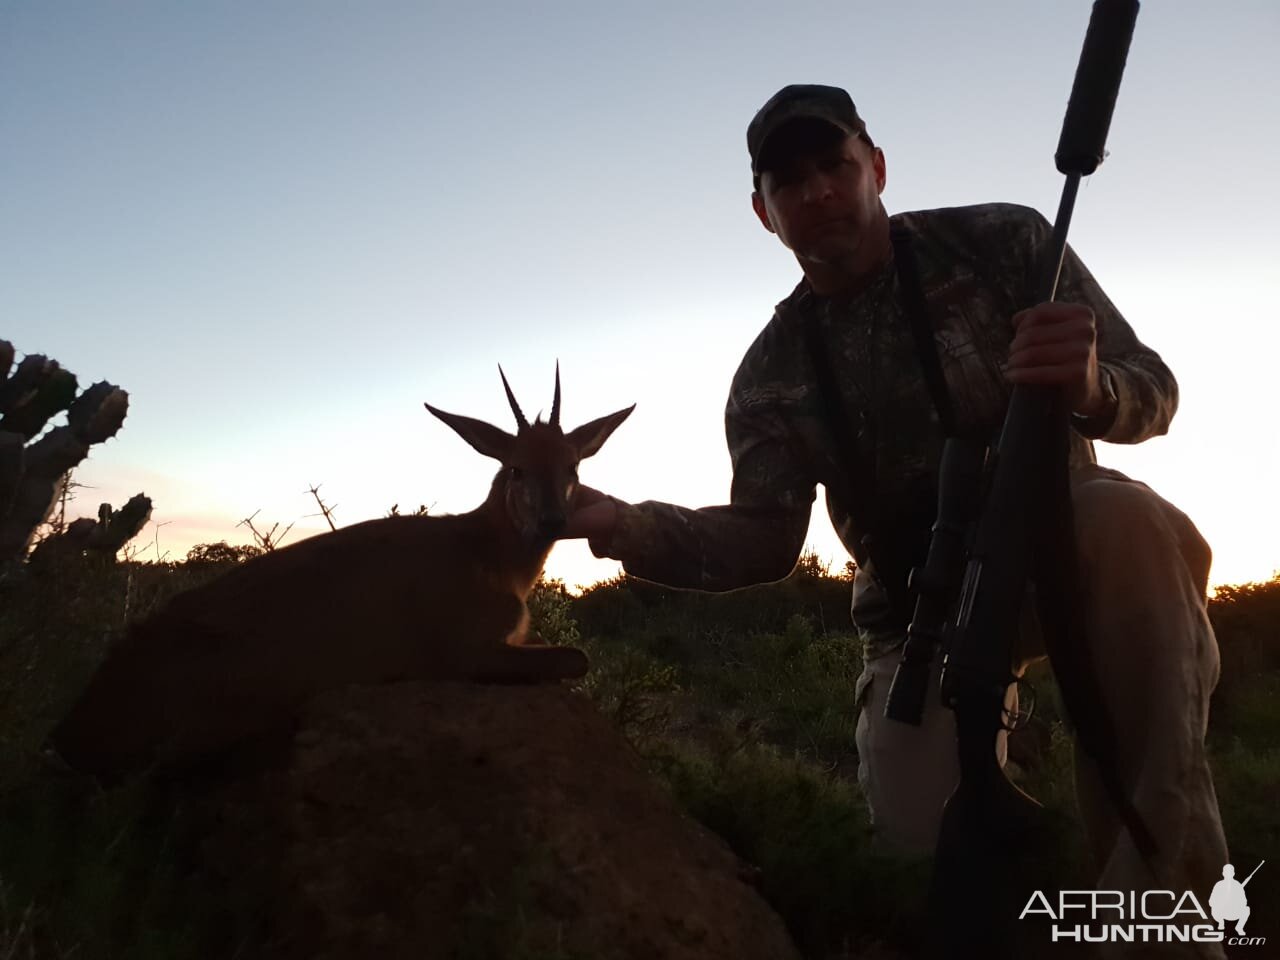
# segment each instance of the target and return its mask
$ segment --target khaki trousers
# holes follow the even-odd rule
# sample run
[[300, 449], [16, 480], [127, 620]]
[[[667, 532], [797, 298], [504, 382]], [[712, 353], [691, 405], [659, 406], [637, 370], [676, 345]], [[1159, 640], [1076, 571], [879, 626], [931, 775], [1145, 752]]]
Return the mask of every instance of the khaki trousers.
[[[1188, 517], [1144, 485], [1114, 470], [1090, 465], [1073, 471], [1071, 481], [1087, 635], [1116, 732], [1121, 779], [1159, 846], [1153, 877], [1115, 815], [1090, 759], [1076, 748], [1076, 791], [1085, 828], [1098, 867], [1097, 890], [1193, 890], [1203, 905], [1229, 859], [1204, 744], [1210, 697], [1219, 675], [1219, 651], [1207, 614], [1206, 591], [1211, 551]], [[860, 758], [859, 780], [871, 810], [878, 845], [908, 855], [930, 854], [936, 842], [943, 805], [959, 779], [954, 718], [936, 697], [938, 663], [922, 723], [918, 728], [886, 719], [882, 711], [898, 657], [892, 654], [868, 662], [857, 686], [862, 707], [855, 735]], [[1033, 616], [1028, 616], [1017, 657], [1020, 668], [1045, 654]], [[1222, 957], [1220, 945], [1179, 945], [1152, 955]], [[1001, 763], [1006, 759], [1003, 735], [996, 749]], [[1016, 705], [1016, 692], [1011, 686], [1009, 702]]]

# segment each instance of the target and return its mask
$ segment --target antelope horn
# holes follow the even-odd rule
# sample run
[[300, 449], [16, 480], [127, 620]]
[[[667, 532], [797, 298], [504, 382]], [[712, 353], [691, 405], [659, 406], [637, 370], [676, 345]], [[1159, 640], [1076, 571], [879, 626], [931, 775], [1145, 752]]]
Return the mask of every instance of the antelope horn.
[[528, 429], [529, 425], [517, 402], [509, 385], [500, 364], [499, 365], [499, 371], [508, 400], [517, 421], [519, 427], [522, 431]]
[[561, 396], [560, 391], [560, 380], [559, 376], [558, 359], [556, 363], [555, 387], [553, 403], [549, 421], [551, 426], [559, 427], [560, 400]]

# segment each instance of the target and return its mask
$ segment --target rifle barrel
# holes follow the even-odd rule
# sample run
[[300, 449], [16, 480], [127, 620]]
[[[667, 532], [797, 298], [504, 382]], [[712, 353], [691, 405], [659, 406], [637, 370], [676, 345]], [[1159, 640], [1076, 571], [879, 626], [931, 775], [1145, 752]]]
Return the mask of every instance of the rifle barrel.
[[1241, 884], [1242, 887], [1246, 885], [1253, 877], [1258, 871], [1261, 867], [1266, 862], [1264, 858], [1259, 864]]

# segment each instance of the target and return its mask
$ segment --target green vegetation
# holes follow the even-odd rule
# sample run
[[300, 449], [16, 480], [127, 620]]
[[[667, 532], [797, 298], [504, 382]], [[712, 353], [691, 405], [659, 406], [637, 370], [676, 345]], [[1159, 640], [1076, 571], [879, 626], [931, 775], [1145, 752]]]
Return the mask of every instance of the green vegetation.
[[[598, 585], [576, 600], [562, 599], [594, 664], [584, 686], [621, 727], [684, 807], [761, 870], [761, 891], [785, 919], [806, 956], [843, 956], [875, 942], [908, 953], [919, 945], [920, 911], [929, 865], [878, 858], [871, 849], [865, 805], [855, 786], [853, 683], [861, 668], [859, 644], [848, 624], [848, 577], [832, 576], [810, 555], [787, 581], [719, 596], [669, 590], [623, 577]], [[1220, 589], [1209, 605], [1224, 664], [1210, 728], [1211, 758], [1226, 832], [1237, 862], [1255, 864], [1280, 843], [1280, 818], [1274, 800], [1280, 793], [1280, 575], [1268, 582]], [[1074, 796], [1072, 742], [1047, 663], [1028, 671], [1038, 702], [1029, 724], [1011, 740], [1012, 776], [1044, 805], [1050, 828], [1059, 836], [1058, 861], [1047, 868], [1059, 888], [1088, 885], [1091, 873]]]
[[254, 549], [215, 544], [194, 548], [185, 563], [104, 563], [96, 556], [63, 555], [47, 565], [31, 565], [0, 580], [0, 957], [28, 960], [97, 956], [180, 957], [191, 955], [195, 928], [216, 922], [201, 905], [199, 893], [180, 884], [172, 844], [181, 827], [170, 814], [158, 815], [145, 783], [133, 782], [108, 791], [66, 769], [41, 745], [127, 623], [144, 618], [174, 594], [200, 584], [256, 554]]
[[[831, 960], [874, 946], [909, 953], [918, 942], [928, 863], [890, 860], [872, 850], [866, 807], [856, 787], [853, 687], [861, 666], [859, 642], [848, 624], [848, 582], [808, 556], [786, 582], [718, 596], [672, 591], [619, 577], [573, 597], [557, 582], [540, 584], [530, 601], [534, 631], [544, 642], [576, 644], [588, 651], [594, 667], [579, 686], [618, 727], [677, 801], [758, 869], [758, 887], [784, 918], [806, 956]], [[104, 791], [59, 768], [39, 747], [115, 635], [177, 591], [200, 583], [253, 555], [253, 548], [200, 546], [182, 564], [63, 564], [0, 582], [0, 958], [194, 957], [211, 928], [236, 939], [244, 934], [245, 911], [226, 904], [217, 916], [178, 880], [178, 824], [172, 814], [157, 816], [145, 788], [137, 784]], [[1222, 589], [1210, 607], [1222, 651], [1223, 675], [1215, 699], [1210, 744], [1224, 821], [1236, 864], [1254, 864], [1280, 843], [1280, 581]], [[1045, 805], [1064, 833], [1054, 875], [1083, 883], [1088, 877], [1071, 784], [1071, 747], [1050, 674], [1038, 668], [1031, 677], [1039, 692], [1037, 714], [1012, 747], [1018, 781]], [[477, 956], [531, 956], [521, 913], [503, 913], [506, 901], [527, 899], [523, 876], [514, 876], [513, 889], [473, 908]]]

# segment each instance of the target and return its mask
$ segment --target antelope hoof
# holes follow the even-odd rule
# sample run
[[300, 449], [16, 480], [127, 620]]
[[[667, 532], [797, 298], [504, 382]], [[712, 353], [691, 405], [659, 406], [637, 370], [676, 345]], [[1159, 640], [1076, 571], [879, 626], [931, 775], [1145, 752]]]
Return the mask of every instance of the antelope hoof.
[[555, 648], [560, 652], [563, 669], [560, 679], [578, 679], [586, 675], [590, 666], [590, 661], [586, 654], [577, 648], [567, 647]]

